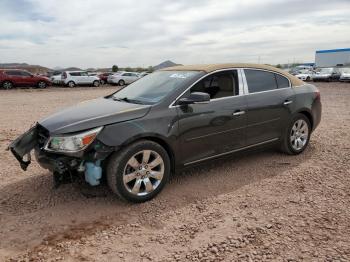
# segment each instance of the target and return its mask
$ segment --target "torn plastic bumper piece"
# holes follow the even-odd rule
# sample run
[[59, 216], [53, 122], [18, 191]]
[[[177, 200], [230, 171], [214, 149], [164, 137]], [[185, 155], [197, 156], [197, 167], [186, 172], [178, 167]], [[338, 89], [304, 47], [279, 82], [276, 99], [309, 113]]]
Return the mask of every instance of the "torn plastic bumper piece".
[[37, 126], [34, 126], [26, 132], [20, 136], [11, 143], [8, 148], [19, 162], [21, 167], [25, 172], [27, 168], [30, 165], [31, 161], [30, 153], [38, 143], [37, 138]]

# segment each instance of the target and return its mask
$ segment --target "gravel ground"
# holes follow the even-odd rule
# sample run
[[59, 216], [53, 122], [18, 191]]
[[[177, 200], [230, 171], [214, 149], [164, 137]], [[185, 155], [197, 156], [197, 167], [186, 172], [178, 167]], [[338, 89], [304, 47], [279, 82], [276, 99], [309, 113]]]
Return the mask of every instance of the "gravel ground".
[[37, 90], [13, 90], [0, 92], [0, 150], [4, 152], [0, 156], [2, 168], [0, 174], [0, 261], [30, 260], [35, 261], [261, 261], [350, 261], [350, 84], [338, 83], [316, 83], [320, 89], [323, 106], [323, 116], [321, 124], [313, 134], [308, 149], [300, 156], [288, 156], [272, 150], [247, 152], [190, 169], [172, 178], [169, 184], [157, 198], [144, 204], [129, 204], [118, 200], [104, 185], [94, 188], [81, 184], [64, 185], [55, 191], [52, 187], [52, 179], [49, 173], [33, 163], [27, 172], [22, 172], [17, 162], [5, 149], [10, 141], [30, 127], [35, 121], [61, 108], [82, 101], [111, 93], [116, 87]]

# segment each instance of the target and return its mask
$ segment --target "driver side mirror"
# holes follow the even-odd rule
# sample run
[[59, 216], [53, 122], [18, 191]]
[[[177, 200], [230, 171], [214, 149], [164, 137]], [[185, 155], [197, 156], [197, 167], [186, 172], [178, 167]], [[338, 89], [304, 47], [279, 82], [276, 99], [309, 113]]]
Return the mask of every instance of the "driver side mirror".
[[192, 92], [188, 97], [184, 97], [179, 99], [177, 104], [180, 105], [198, 104], [205, 103], [209, 103], [210, 99], [210, 95], [208, 93], [200, 92]]

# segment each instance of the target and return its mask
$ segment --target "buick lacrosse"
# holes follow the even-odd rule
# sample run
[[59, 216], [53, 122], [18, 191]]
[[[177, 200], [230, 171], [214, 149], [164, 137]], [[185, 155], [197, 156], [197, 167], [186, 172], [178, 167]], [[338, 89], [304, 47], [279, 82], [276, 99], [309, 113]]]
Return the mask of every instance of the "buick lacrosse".
[[42, 167], [51, 171], [57, 185], [80, 176], [93, 186], [99, 185], [104, 176], [112, 191], [123, 199], [134, 202], [144, 202], [154, 197], [163, 189], [171, 174], [191, 165], [254, 147], [272, 144], [279, 146], [286, 154], [295, 155], [304, 151], [308, 144], [312, 133], [319, 124], [321, 117], [321, 103], [318, 89], [281, 70], [270, 66], [250, 64], [214, 64], [210, 65], [177, 66], [165, 69], [152, 73], [108, 96], [84, 102], [56, 113], [42, 120], [10, 144], [9, 148], [25, 171], [30, 163], [30, 154], [33, 149], [37, 160]]

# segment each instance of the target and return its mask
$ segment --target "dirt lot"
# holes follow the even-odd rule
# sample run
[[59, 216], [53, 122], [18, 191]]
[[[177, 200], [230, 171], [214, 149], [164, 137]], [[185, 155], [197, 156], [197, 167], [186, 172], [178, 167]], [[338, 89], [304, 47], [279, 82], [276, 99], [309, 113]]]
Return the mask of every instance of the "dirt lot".
[[273, 150], [249, 152], [206, 164], [199, 168], [193, 168], [173, 177], [163, 192], [155, 199], [147, 203], [135, 205], [120, 201], [104, 186], [93, 188], [83, 185], [65, 185], [56, 190], [52, 189], [51, 175], [34, 163], [27, 172], [22, 172], [17, 162], [5, 149], [9, 142], [28, 128], [37, 120], [61, 108], [85, 100], [111, 93], [114, 87], [39, 90], [16, 90], [0, 92], [0, 164], [0, 260], [67, 261], [269, 261], [350, 261], [350, 84], [336, 83], [317, 83], [320, 89], [323, 106], [323, 117], [319, 128], [314, 132], [308, 149], [300, 156], [287, 156]]

